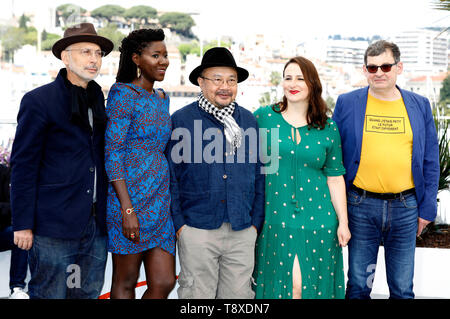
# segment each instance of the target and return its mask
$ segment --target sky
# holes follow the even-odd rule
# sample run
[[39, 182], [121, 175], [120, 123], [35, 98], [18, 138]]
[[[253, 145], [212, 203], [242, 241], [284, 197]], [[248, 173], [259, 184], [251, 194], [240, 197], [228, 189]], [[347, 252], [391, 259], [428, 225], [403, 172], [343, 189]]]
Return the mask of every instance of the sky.
[[193, 31], [201, 38], [206, 39], [229, 35], [235, 38], [241, 38], [249, 35], [260, 34], [310, 39], [337, 34], [348, 36], [358, 36], [369, 37], [375, 35], [387, 36], [395, 32], [427, 26], [435, 26], [446, 27], [450, 25], [450, 12], [431, 9], [434, 0], [318, 0], [311, 1], [297, 0], [223, 0], [219, 1], [209, 0], [134, 0], [130, 1], [118, 0], [41, 0], [37, 1], [23, 0], [0, 0], [0, 19], [10, 14], [13, 6], [15, 15], [20, 15], [30, 9], [43, 8], [68, 3], [75, 3], [86, 9], [91, 10], [105, 4], [116, 4], [126, 8], [136, 5], [149, 5], [160, 11], [174, 11], [196, 13], [195, 19], [197, 24]]

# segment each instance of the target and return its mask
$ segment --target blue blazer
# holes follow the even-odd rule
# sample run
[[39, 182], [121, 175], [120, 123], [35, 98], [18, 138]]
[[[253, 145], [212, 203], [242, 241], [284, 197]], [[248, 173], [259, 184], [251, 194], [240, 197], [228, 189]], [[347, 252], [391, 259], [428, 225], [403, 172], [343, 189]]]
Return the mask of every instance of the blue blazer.
[[[259, 141], [258, 126], [255, 118], [251, 112], [237, 105], [232, 116], [240, 127], [245, 131], [250, 128], [255, 130], [256, 145], [252, 145], [244, 135], [242, 145], [234, 157], [230, 164], [230, 155], [226, 157], [224, 126], [212, 115], [206, 112], [198, 106], [197, 101], [175, 112], [172, 116], [172, 137], [166, 149], [166, 153], [171, 173], [171, 212], [176, 232], [183, 224], [202, 229], [216, 229], [220, 227], [227, 216], [233, 230], [241, 230], [254, 225], [260, 232], [264, 219], [265, 176], [260, 173], [262, 163], [259, 159]], [[211, 154], [211, 145], [223, 146], [218, 162], [213, 158], [208, 159], [204, 154]], [[181, 152], [180, 144], [184, 144], [182, 149], [183, 159], [174, 158]], [[215, 152], [219, 152], [214, 146]], [[242, 157], [238, 158], [239, 153]]]
[[[431, 221], [435, 219], [437, 211], [437, 195], [440, 170], [439, 165], [439, 149], [436, 129], [428, 99], [412, 92], [401, 89], [397, 86], [401, 93], [409, 118], [413, 135], [412, 164], [412, 172], [418, 204], [419, 217]], [[345, 178], [347, 189], [351, 186], [356, 175], [360, 163], [362, 140], [368, 94], [368, 86], [339, 96], [335, 108], [333, 118], [337, 124], [341, 135], [343, 152], [343, 159], [346, 170]]]
[[[97, 170], [96, 219], [102, 233], [106, 235], [106, 209], [107, 181], [104, 165], [104, 125], [94, 125], [93, 133], [71, 121], [71, 95], [64, 78], [66, 69], [61, 69], [55, 81], [28, 92], [22, 99], [17, 119], [18, 123], [11, 158], [11, 202], [13, 230], [32, 229], [34, 234], [55, 238], [76, 239], [80, 237], [90, 218], [93, 198], [95, 166]], [[104, 96], [99, 85], [93, 82], [97, 89], [98, 105], [104, 105]]]

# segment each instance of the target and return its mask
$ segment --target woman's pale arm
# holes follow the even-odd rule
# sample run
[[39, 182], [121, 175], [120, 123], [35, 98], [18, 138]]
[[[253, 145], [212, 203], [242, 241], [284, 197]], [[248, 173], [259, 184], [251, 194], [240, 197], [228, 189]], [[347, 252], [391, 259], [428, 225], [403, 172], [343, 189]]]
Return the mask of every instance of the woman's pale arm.
[[330, 192], [331, 200], [336, 212], [339, 222], [337, 234], [340, 246], [345, 247], [350, 239], [351, 235], [348, 226], [347, 206], [346, 195], [346, 191], [345, 182], [343, 176], [327, 176], [327, 182]]

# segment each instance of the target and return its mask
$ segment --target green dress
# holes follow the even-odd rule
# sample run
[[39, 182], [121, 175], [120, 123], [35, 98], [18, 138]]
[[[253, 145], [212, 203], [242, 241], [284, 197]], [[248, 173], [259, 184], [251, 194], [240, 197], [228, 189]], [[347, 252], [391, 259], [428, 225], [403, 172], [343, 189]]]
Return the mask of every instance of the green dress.
[[[256, 298], [273, 299], [292, 299], [292, 272], [294, 260], [297, 254], [301, 271], [303, 299], [319, 299], [344, 298], [345, 288], [342, 250], [337, 239], [338, 218], [332, 204], [326, 176], [339, 176], [345, 174], [342, 160], [340, 136], [336, 125], [330, 118], [324, 129], [302, 127], [296, 128], [285, 121], [281, 114], [273, 111], [272, 105], [258, 108], [255, 114], [260, 130], [267, 133], [262, 135], [263, 150], [267, 150], [268, 158], [274, 157], [266, 165], [267, 169], [265, 196], [265, 220], [263, 229], [256, 243], [254, 279]], [[268, 167], [276, 162], [278, 157], [278, 170], [272, 173]], [[301, 139], [299, 145], [293, 139], [299, 132]], [[279, 137], [276, 136], [277, 127]]]

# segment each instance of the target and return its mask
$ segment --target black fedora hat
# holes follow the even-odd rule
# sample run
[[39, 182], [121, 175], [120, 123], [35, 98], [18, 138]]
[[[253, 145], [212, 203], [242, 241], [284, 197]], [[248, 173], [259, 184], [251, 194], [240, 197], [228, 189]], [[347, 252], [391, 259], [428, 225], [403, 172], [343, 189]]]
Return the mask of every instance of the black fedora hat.
[[59, 40], [53, 45], [52, 50], [53, 54], [59, 59], [61, 59], [61, 52], [70, 45], [76, 43], [83, 42], [87, 42], [94, 43], [99, 45], [102, 51], [105, 51], [105, 55], [109, 54], [112, 50], [114, 46], [113, 42], [106, 38], [101, 36], [98, 36], [92, 23], [81, 23], [68, 28], [65, 30], [63, 38]]
[[189, 78], [190, 82], [197, 86], [199, 85], [197, 81], [203, 70], [207, 68], [214, 67], [218, 67], [222, 66], [234, 68], [237, 72], [238, 82], [241, 82], [247, 79], [250, 73], [245, 69], [237, 66], [233, 56], [229, 50], [223, 47], [214, 47], [205, 52], [201, 62], [201, 65], [197, 67], [190, 73]]

